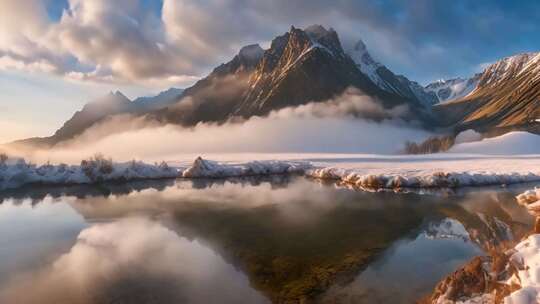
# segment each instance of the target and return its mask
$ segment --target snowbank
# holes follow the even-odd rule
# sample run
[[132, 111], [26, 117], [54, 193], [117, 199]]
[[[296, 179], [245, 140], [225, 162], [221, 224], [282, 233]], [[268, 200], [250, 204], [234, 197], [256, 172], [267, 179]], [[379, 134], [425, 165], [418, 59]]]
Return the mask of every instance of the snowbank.
[[101, 159], [92, 159], [87, 161], [83, 161], [80, 166], [63, 164], [57, 165], [52, 165], [48, 164], [40, 166], [33, 165], [26, 162], [22, 159], [11, 159], [0, 164], [0, 190], [20, 187], [29, 184], [49, 184], [53, 185], [74, 184], [87, 184], [99, 182], [144, 179], [172, 178], [178, 176], [178, 170], [170, 167], [163, 163], [159, 165], [152, 165], [134, 161], [126, 163], [114, 163]]
[[540, 173], [524, 172], [510, 172], [506, 173], [485, 171], [463, 171], [455, 172], [424, 170], [395, 172], [391, 173], [368, 173], [351, 169], [345, 169], [337, 167], [329, 167], [325, 168], [307, 170], [306, 175], [313, 178], [337, 180], [361, 188], [374, 189], [419, 188], [452, 188], [474, 186], [502, 185], [538, 181], [540, 180]]
[[269, 175], [278, 174], [301, 174], [313, 166], [308, 162], [274, 161], [255, 161], [237, 164], [225, 164], [203, 159], [199, 157], [188, 167], [171, 167], [165, 163], [152, 165], [136, 161], [124, 163], [115, 163], [100, 156], [87, 160], [83, 160], [80, 165], [52, 165], [48, 164], [40, 166], [28, 163], [22, 159], [10, 159], [0, 162], [0, 190], [15, 188], [30, 184], [64, 185], [75, 184], [87, 184], [112, 181], [123, 181], [147, 179], [157, 179], [182, 177], [189, 178], [216, 178]]
[[510, 262], [517, 270], [517, 271], [507, 284], [516, 284], [522, 287], [521, 288], [513, 292], [507, 297], [505, 299], [505, 304], [519, 304], [540, 303], [540, 234], [533, 234], [516, 246], [513, 251], [514, 251], [510, 258]]
[[209, 160], [205, 160], [198, 156], [192, 166], [183, 171], [182, 176], [188, 178], [217, 178], [230, 177], [253, 176], [261, 175], [284, 174], [302, 174], [308, 169], [312, 167], [311, 163], [305, 162], [268, 161], [254, 161], [241, 164], [224, 164]]
[[461, 143], [456, 145], [449, 150], [450, 153], [473, 153], [494, 155], [511, 154], [540, 154], [540, 136], [527, 132], [517, 131], [515, 132], [510, 132], [500, 136], [491, 138], [487, 138], [480, 141], [474, 142]]
[[320, 180], [336, 180], [343, 186], [364, 190], [377, 191], [383, 189], [403, 191], [409, 189], [417, 189], [427, 192], [437, 189], [455, 189], [472, 186], [505, 185], [509, 184], [540, 181], [540, 157], [530, 156], [481, 156], [444, 154], [424, 156], [345, 155], [329, 155], [324, 158], [319, 155], [304, 156], [300, 154], [283, 157], [279, 160], [269, 160], [261, 161], [243, 158], [232, 162], [222, 155], [221, 162], [206, 160], [199, 157], [193, 162], [180, 159], [174, 163], [155, 165], [138, 162], [115, 163], [102, 157], [84, 161], [79, 165], [48, 165], [38, 166], [26, 163], [23, 159], [10, 159], [0, 163], [0, 189], [13, 188], [32, 183], [53, 184], [79, 184], [119, 180], [149, 179], [182, 177], [187, 178], [220, 178], [285, 174], [300, 174]]
[[529, 212], [530, 213], [538, 217], [540, 217], [540, 188], [536, 188], [533, 190], [529, 190], [521, 194], [516, 197], [517, 200], [520, 204], [525, 206]]

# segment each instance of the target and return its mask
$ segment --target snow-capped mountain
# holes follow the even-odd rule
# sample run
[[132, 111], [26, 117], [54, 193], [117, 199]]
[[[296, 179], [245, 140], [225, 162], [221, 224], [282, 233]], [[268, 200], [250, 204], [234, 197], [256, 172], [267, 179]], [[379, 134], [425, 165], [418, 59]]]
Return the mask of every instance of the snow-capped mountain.
[[415, 119], [423, 120], [429, 111], [413, 94], [401, 95], [391, 91], [383, 90], [361, 71], [348, 54], [343, 50], [337, 33], [332, 29], [327, 29], [319, 24], [302, 29], [292, 27], [289, 31], [273, 40], [269, 49], [263, 50], [257, 45], [251, 45], [243, 48], [230, 62], [221, 65], [182, 94], [183, 98], [191, 98], [193, 106], [189, 108], [173, 106], [153, 114], [158, 120], [185, 125], [192, 125], [202, 121], [222, 121], [239, 116], [246, 117], [265, 115], [271, 111], [286, 107], [328, 100], [352, 86], [368, 96], [373, 97], [385, 107], [391, 107], [402, 104], [409, 104]]
[[444, 102], [452, 100], [461, 98], [466, 96], [475, 90], [479, 82], [480, 76], [483, 74], [479, 73], [470, 78], [456, 78], [445, 80], [438, 80], [430, 84], [425, 87], [425, 91], [435, 93], [438, 99], [438, 102]]
[[[109, 110], [106, 106], [100, 115], [93, 115], [75, 128], [70, 127], [73, 119], [78, 122], [81, 114], [75, 116], [56, 133], [66, 135], [49, 137], [53, 144], [72, 137], [83, 132], [85, 128], [108, 116], [125, 113], [143, 116], [161, 123], [172, 123], [191, 127], [201, 122], [222, 122], [239, 117], [263, 116], [274, 110], [316, 102], [326, 101], [340, 95], [348, 88], [353, 88], [389, 109], [399, 105], [407, 105], [408, 111], [404, 111], [402, 119], [419, 121], [427, 125], [433, 124], [431, 106], [437, 99], [433, 93], [426, 93], [420, 85], [394, 73], [372, 59], [363, 43], [357, 45], [356, 51], [351, 56], [344, 51], [336, 31], [315, 25], [302, 29], [293, 27], [287, 32], [273, 40], [269, 49], [263, 50], [257, 43], [242, 48], [232, 60], [217, 67], [208, 75], [189, 88], [181, 92], [173, 89], [152, 98], [139, 98], [132, 102], [125, 98], [125, 109]], [[188, 103], [181, 102], [188, 99]]]
[[[358, 65], [343, 49], [337, 33], [332, 29], [327, 29], [319, 25], [308, 26], [305, 30], [292, 27], [290, 31], [274, 39], [254, 72], [250, 77], [248, 85], [249, 89], [245, 94], [242, 102], [235, 110], [235, 114], [244, 116], [261, 115], [282, 107], [299, 105], [313, 101], [323, 101], [343, 92], [346, 87], [355, 87], [369, 96], [377, 98], [383, 105], [391, 107], [399, 104], [408, 103], [412, 109], [422, 108], [426, 110], [424, 100], [420, 100], [411, 87], [403, 88], [403, 79], [397, 77], [389, 71], [387, 72], [394, 78], [382, 84], [373, 76], [372, 69], [378, 64], [372, 60], [369, 65]], [[363, 60], [371, 60], [368, 53]], [[355, 54], [360, 61], [362, 56]]]
[[[260, 63], [250, 76], [248, 82], [248, 89], [243, 96], [242, 101], [236, 108], [234, 114], [243, 116], [262, 115], [272, 110], [288, 106], [300, 105], [312, 101], [320, 101], [329, 99], [340, 93], [349, 86], [355, 86], [368, 95], [376, 95], [382, 93], [366, 76], [358, 71], [352, 61], [343, 50], [336, 32], [332, 29], [328, 30], [321, 26], [311, 26], [303, 30], [292, 27], [290, 31], [274, 39], [270, 48], [265, 53]], [[394, 103], [398, 100], [391, 101], [386, 97], [387, 102]]]
[[79, 111], [74, 114], [72, 118], [65, 122], [63, 126], [55, 132], [52, 138], [57, 139], [69, 139], [83, 132], [87, 128], [104, 117], [110, 115], [118, 114], [129, 110], [131, 102], [125, 95], [118, 91], [116, 92], [112, 92], [102, 97], [88, 103]]
[[349, 54], [356, 64], [360, 71], [370, 78], [378, 87], [386, 91], [408, 98], [417, 100], [429, 107], [438, 102], [438, 98], [433, 92], [425, 90], [418, 82], [411, 81], [402, 75], [396, 75], [385, 66], [373, 59], [363, 41], [359, 40], [355, 45], [353, 49]]
[[108, 94], [89, 102], [79, 111], [75, 112], [72, 117], [65, 122], [52, 136], [40, 138], [31, 138], [13, 142], [12, 144], [17, 145], [24, 144], [38, 146], [50, 146], [62, 141], [68, 140], [83, 133], [86, 129], [105, 118], [115, 115], [124, 114], [138, 114], [163, 108], [175, 103], [184, 91], [181, 89], [172, 88], [151, 97], [141, 97], [132, 101], [119, 91], [107, 93]]
[[484, 132], [493, 132], [498, 133], [510, 130], [527, 130], [536, 132], [540, 131], [539, 118], [540, 120], [540, 53], [526, 53], [504, 58], [487, 67], [479, 76], [476, 88], [466, 96], [438, 105], [434, 109], [444, 124], [450, 126], [455, 125], [458, 131], [471, 128]]

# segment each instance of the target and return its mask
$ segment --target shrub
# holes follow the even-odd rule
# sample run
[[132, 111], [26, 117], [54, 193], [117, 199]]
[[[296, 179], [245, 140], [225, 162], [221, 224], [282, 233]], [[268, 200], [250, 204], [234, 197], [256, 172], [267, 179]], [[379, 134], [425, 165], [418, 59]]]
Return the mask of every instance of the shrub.
[[83, 172], [86, 176], [92, 180], [95, 180], [98, 176], [112, 173], [114, 169], [112, 159], [110, 158], [106, 158], [101, 154], [97, 153], [92, 157], [87, 160], [81, 160], [81, 168]]
[[158, 165], [159, 169], [166, 171], [170, 170], [170, 168], [168, 164], [164, 161], [163, 161]]
[[407, 154], [427, 154], [447, 151], [454, 145], [455, 141], [455, 136], [451, 135], [445, 135], [443, 136], [433, 136], [429, 138], [423, 142], [418, 144], [413, 142], [408, 141], [405, 143], [405, 147], [404, 152]]

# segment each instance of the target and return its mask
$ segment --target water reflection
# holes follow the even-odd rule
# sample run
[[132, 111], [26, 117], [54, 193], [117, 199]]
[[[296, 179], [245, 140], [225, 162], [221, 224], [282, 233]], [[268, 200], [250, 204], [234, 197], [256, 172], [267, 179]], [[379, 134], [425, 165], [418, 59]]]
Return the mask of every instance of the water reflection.
[[451, 235], [447, 234], [434, 237], [422, 232], [413, 240], [401, 240], [392, 245], [384, 254], [350, 283], [343, 285], [334, 284], [322, 297], [322, 302], [335, 303], [415, 303], [420, 296], [429, 294], [433, 288], [434, 282], [438, 282], [447, 274], [452, 272], [468, 261], [472, 255], [479, 255], [483, 252], [474, 243], [462, 238], [462, 235]]
[[[514, 190], [484, 190], [445, 197], [429, 195], [357, 192], [300, 178], [272, 177], [264, 179], [207, 180], [171, 180], [92, 186], [58, 187], [37, 187], [1, 194], [0, 215], [0, 242], [7, 239], [0, 249], [0, 303], [258, 303], [265, 302], [406, 303], [416, 299], [434, 286], [438, 280], [481, 251], [503, 245], [526, 232], [532, 223], [531, 217], [513, 200]], [[43, 252], [20, 259], [29, 248], [40, 248]], [[414, 281], [408, 274], [414, 272]]]
[[208, 248], [195, 241], [188, 240], [179, 236], [159, 223], [142, 218], [129, 218], [105, 224], [98, 224], [84, 230], [79, 235], [74, 246], [51, 264], [37, 271], [17, 277], [7, 284], [0, 293], [0, 302], [5, 303], [202, 303], [263, 303], [268, 302], [259, 294], [250, 288], [246, 277]]

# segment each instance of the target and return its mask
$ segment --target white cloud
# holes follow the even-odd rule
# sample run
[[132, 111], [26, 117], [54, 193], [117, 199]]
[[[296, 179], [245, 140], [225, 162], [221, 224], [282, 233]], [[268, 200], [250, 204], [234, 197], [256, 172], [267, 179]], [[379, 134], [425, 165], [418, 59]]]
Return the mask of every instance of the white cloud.
[[167, 42], [160, 17], [154, 13], [145, 11], [138, 1], [126, 0], [118, 1], [96, 0], [92, 1], [76, 0], [69, 0], [69, 9], [64, 11], [61, 19], [57, 22], [48, 21], [43, 2], [38, 0], [28, 1], [6, 0], [0, 3], [0, 69], [16, 69], [54, 73], [72, 80], [124, 83], [139, 83], [145, 85], [188, 85], [194, 81], [199, 70], [195, 68], [188, 58], [183, 58], [181, 53], [176, 52], [176, 47]]

